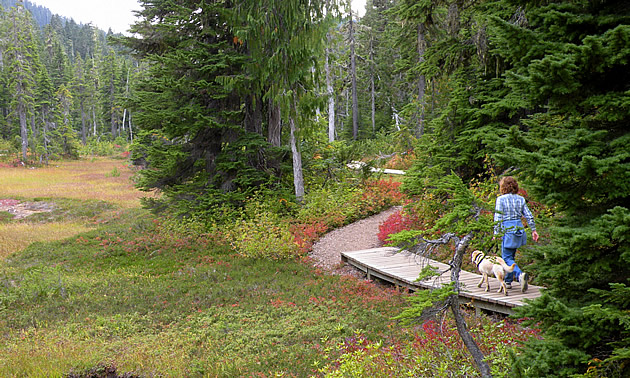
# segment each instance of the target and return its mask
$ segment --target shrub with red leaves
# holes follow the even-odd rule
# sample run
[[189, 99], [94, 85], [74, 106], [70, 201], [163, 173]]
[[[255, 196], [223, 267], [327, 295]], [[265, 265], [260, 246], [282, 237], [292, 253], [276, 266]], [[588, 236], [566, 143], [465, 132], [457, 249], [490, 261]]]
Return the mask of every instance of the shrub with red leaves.
[[422, 222], [416, 214], [403, 210], [401, 210], [394, 213], [384, 222], [379, 227], [378, 239], [384, 244], [387, 244], [387, 239], [393, 234], [406, 230], [418, 229], [422, 226]]
[[316, 240], [317, 240], [328, 230], [328, 226], [324, 223], [319, 221], [307, 224], [295, 224], [290, 226], [289, 230], [294, 237], [295, 244], [298, 246], [299, 254], [306, 255]]

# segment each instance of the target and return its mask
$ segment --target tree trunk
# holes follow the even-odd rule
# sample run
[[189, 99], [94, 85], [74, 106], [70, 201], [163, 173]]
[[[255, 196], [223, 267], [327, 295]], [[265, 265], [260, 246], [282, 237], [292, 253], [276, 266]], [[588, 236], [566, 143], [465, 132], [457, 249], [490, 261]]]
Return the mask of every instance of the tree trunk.
[[118, 136], [118, 132], [116, 119], [115, 112], [115, 91], [113, 74], [110, 78], [110, 104], [111, 126], [111, 130], [112, 140], [113, 140]]
[[375, 83], [374, 76], [372, 73], [371, 78], [371, 111], [372, 129], [374, 135], [375, 133]]
[[281, 115], [281, 110], [279, 105], [274, 104], [272, 100], [269, 100], [269, 114], [268, 137], [268, 141], [272, 146], [277, 147], [281, 147], [281, 132], [282, 128]]
[[358, 97], [357, 89], [356, 66], [355, 42], [354, 31], [354, 25], [352, 11], [350, 7], [350, 49], [351, 71], [352, 93], [352, 113], [353, 135], [353, 139], [357, 140], [358, 136], [359, 120]]
[[96, 137], [97, 135], [97, 121], [96, 114], [94, 106], [92, 109], [93, 125], [93, 136]]
[[[420, 107], [418, 117], [418, 123], [417, 136], [421, 136], [424, 131], [425, 103], [426, 81], [425, 76], [421, 74], [418, 77], [418, 102]], [[418, 63], [421, 64], [424, 62], [424, 55], [426, 48], [426, 28], [424, 24], [420, 23], [417, 29], [417, 43]]]
[[[326, 48], [325, 70], [326, 74], [326, 81], [328, 97], [328, 141], [332, 143], [335, 139], [335, 99], [332, 82], [332, 70], [330, 66], [330, 49]], [[331, 36], [332, 35], [328, 34], [328, 40], [329, 46], [331, 43]]]
[[134, 138], [132, 123], [132, 116], [130, 111], [129, 114], [129, 118], [128, 122], [129, 128], [130, 137], [130, 141], [133, 142]]
[[83, 100], [80, 104], [81, 124], [81, 132], [82, 144], [85, 146], [87, 143], [87, 134], [86, 121], [86, 117]]
[[447, 30], [448, 34], [452, 37], [456, 37], [459, 33], [460, 27], [460, 23], [459, 10], [461, 5], [459, 0], [450, 4], [448, 8], [447, 23]]
[[459, 277], [464, 256], [466, 252], [469, 243], [473, 236], [472, 231], [457, 242], [455, 254], [451, 263], [451, 281], [455, 283], [455, 294], [450, 296], [448, 301], [455, 320], [458, 332], [470, 354], [471, 354], [478, 368], [483, 377], [492, 377], [488, 363], [484, 360], [485, 356], [470, 333], [464, 318], [460, 311], [459, 302], [459, 289], [460, 291]]
[[28, 143], [28, 128], [27, 121], [26, 110], [22, 104], [18, 104], [18, 113], [20, 126], [21, 140], [22, 161], [25, 162], [27, 161]]
[[297, 146], [296, 135], [296, 128], [295, 123], [294, 116], [291, 116], [289, 121], [290, 125], [290, 143], [292, 152], [293, 162], [294, 183], [296, 199], [299, 203], [303, 202], [304, 196], [304, 183], [302, 169], [302, 165], [301, 154]]
[[126, 107], [123, 111], [123, 115], [121, 127], [122, 127], [122, 131], [124, 134], [125, 130], [125, 124], [126, 120], [127, 110]]
[[245, 128], [247, 132], [258, 133], [256, 134], [263, 135], [262, 128], [262, 99], [257, 96], [253, 94], [247, 97], [246, 102]]

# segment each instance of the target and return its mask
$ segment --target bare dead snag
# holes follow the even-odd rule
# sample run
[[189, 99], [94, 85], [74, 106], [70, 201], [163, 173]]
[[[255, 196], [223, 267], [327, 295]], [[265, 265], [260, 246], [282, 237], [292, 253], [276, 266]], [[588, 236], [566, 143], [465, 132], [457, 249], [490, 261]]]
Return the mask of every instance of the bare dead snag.
[[[434, 240], [427, 240], [423, 238], [419, 238], [420, 243], [416, 244], [411, 252], [428, 257], [435, 249], [441, 245], [445, 245], [452, 241], [456, 244], [456, 251], [448, 265], [451, 272], [451, 280], [454, 284], [454, 293], [450, 295], [446, 301], [446, 307], [450, 308], [453, 314], [458, 332], [464, 344], [473, 358], [482, 377], [491, 377], [491, 371], [483, 353], [470, 333], [463, 315], [460, 310], [459, 301], [460, 284], [459, 279], [463, 258], [475, 232], [471, 231], [461, 238], [452, 233], [445, 233], [441, 238]], [[477, 209], [476, 218], [479, 214], [481, 209]]]

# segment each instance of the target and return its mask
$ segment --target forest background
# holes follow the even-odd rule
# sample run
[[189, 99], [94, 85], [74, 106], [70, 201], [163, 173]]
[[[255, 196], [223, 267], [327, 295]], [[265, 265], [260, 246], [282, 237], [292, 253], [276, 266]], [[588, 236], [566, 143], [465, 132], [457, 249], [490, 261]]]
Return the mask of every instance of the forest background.
[[[403, 188], [414, 199], [407, 212], [421, 214], [427, 236], [439, 229], [461, 232], [466, 214], [450, 217], [461, 199], [455, 189], [465, 186], [482, 205], [491, 206], [488, 192], [474, 189], [496, 185], [497, 175], [518, 175], [531, 201], [542, 204], [547, 218], [545, 243], [527, 250], [534, 282], [549, 288], [543, 296], [518, 312], [543, 330], [543, 338], [530, 341], [514, 358], [513, 369], [527, 375], [537, 376], [585, 373], [624, 377], [630, 368], [628, 301], [630, 210], [630, 138], [627, 125], [630, 100], [628, 61], [630, 50], [629, 5], [622, 1], [367, 1], [365, 16], [358, 20], [348, 16], [348, 9], [332, 1], [244, 1], [238, 3], [142, 0], [141, 20], [132, 27], [130, 36], [117, 36], [55, 16], [39, 25], [21, 3], [4, 3], [0, 28], [2, 91], [0, 95], [0, 148], [16, 164], [45, 164], [53, 160], [97, 153], [131, 143], [131, 159], [144, 168], [136, 177], [137, 185], [146, 190], [160, 189], [162, 197], [145, 201], [146, 206], [182, 217], [202, 219], [207, 229], [233, 218], [255, 197], [272, 216], [294, 214], [309, 203], [308, 194], [347, 180], [343, 166], [352, 159], [375, 157], [368, 165], [377, 165], [380, 157], [395, 154], [400, 168], [409, 169]], [[264, 249], [248, 241], [238, 247], [255, 255]], [[261, 224], [244, 217], [241, 225], [254, 229]], [[426, 216], [433, 209], [448, 222]], [[34, 8], [36, 18], [46, 10]]]

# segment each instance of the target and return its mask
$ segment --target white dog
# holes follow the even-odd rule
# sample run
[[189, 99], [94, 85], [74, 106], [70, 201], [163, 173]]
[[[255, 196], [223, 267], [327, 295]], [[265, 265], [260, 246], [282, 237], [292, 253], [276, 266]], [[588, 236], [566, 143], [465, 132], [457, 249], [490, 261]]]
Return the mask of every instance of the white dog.
[[495, 256], [490, 256], [486, 257], [482, 251], [476, 250], [472, 252], [472, 262], [476, 264], [479, 270], [482, 274], [482, 278], [477, 286], [481, 287], [485, 279], [486, 282], [486, 291], [490, 291], [489, 276], [492, 273], [499, 281], [500, 287], [497, 293], [504, 292], [507, 297], [508, 294], [506, 285], [504, 281], [505, 275], [513, 271], [516, 265], [508, 266], [502, 258]]

